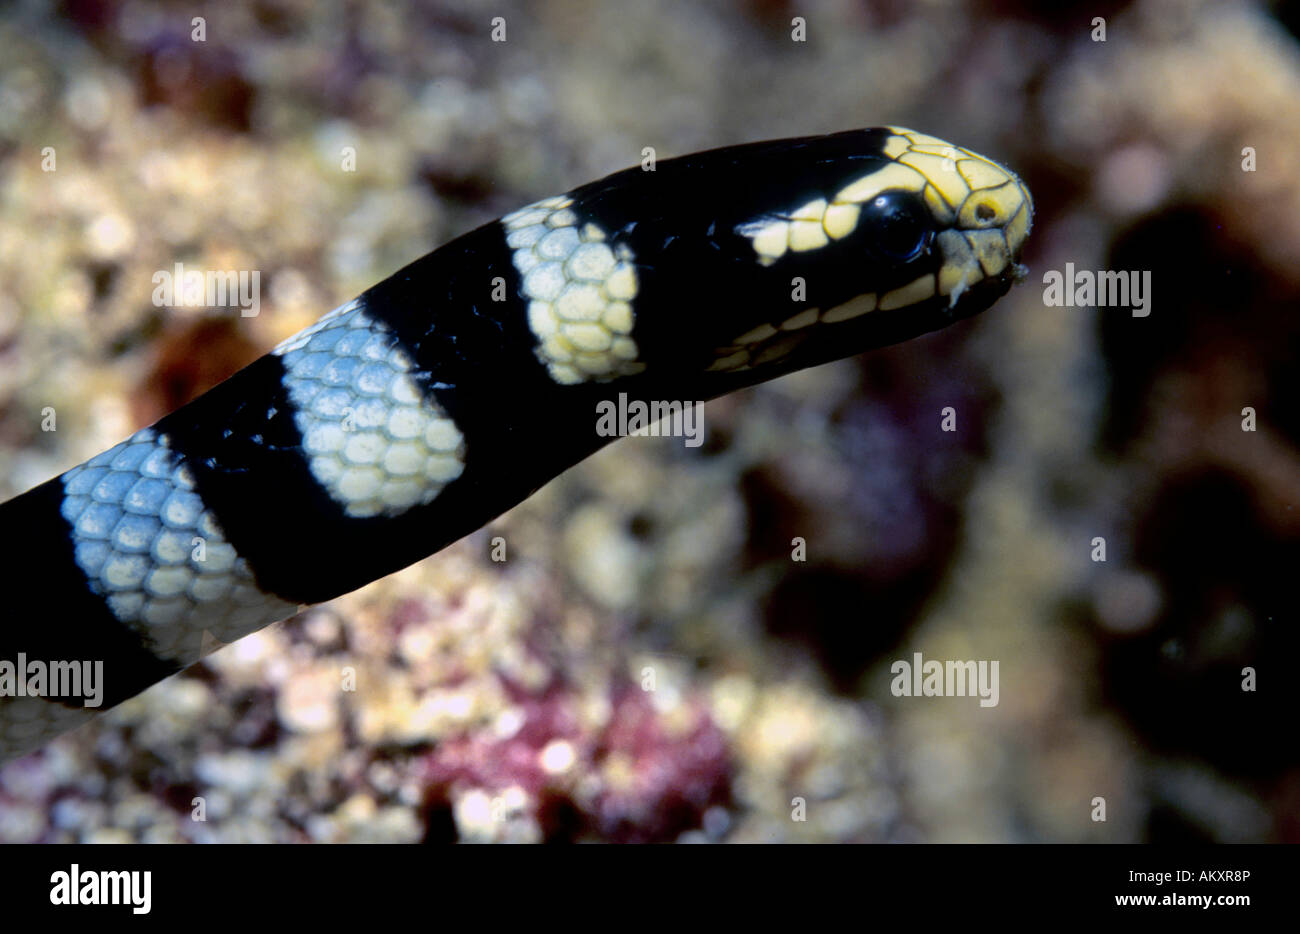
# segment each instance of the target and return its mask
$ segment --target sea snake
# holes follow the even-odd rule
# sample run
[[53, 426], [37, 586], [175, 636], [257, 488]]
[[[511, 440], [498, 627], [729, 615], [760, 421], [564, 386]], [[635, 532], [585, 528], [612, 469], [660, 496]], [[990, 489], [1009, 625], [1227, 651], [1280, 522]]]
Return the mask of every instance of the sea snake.
[[920, 335], [986, 309], [1025, 274], [1017, 260], [1032, 223], [1032, 198], [1016, 174], [973, 152], [907, 129], [886, 127], [733, 146], [635, 167], [523, 208], [437, 248], [332, 312], [208, 392], [96, 457], [0, 506], [0, 520], [13, 549], [3, 562], [2, 592], [29, 605], [10, 604], [0, 634], [0, 761], [22, 754], [198, 660], [211, 637], [225, 643], [415, 562], [477, 529], [609, 441], [596, 431], [598, 404], [620, 393], [638, 401], [705, 400], [794, 371]]

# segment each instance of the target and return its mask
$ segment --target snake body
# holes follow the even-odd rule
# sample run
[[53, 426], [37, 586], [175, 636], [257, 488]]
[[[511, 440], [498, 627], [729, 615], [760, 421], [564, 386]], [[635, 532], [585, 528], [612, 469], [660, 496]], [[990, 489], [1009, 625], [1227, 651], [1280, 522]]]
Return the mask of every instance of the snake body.
[[[597, 433], [597, 404], [623, 393], [636, 400], [705, 400], [799, 369], [920, 335], [988, 308], [1023, 272], [1017, 260], [1032, 221], [1032, 200], [1017, 176], [991, 161], [922, 133], [887, 127], [717, 149], [627, 170], [522, 209], [449, 242], [338, 308], [215, 388], [109, 450], [0, 506], [3, 528], [21, 530], [22, 550], [3, 562], [4, 593], [33, 595], [35, 609], [0, 626], [0, 760], [24, 753], [199, 659], [209, 636], [225, 643], [417, 561], [477, 529], [610, 440]], [[102, 661], [99, 707], [85, 707], [86, 690], [69, 680], [77, 663]]]

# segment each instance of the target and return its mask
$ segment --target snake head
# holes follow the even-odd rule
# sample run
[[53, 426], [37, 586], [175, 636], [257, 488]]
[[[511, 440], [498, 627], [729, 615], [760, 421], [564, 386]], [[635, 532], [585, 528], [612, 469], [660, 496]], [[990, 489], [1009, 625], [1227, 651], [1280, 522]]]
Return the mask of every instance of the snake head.
[[705, 372], [737, 375], [749, 382], [913, 337], [985, 310], [1027, 273], [1018, 260], [1032, 224], [1033, 204], [1027, 188], [1014, 173], [991, 160], [937, 138], [891, 126], [880, 130], [856, 131], [824, 138], [835, 150], [854, 140], [863, 156], [828, 154], [818, 173], [822, 181], [816, 190], [790, 194], [770, 210], [736, 224], [733, 231], [748, 244], [749, 259], [767, 280], [777, 302], [750, 301], [757, 315], [715, 347]]

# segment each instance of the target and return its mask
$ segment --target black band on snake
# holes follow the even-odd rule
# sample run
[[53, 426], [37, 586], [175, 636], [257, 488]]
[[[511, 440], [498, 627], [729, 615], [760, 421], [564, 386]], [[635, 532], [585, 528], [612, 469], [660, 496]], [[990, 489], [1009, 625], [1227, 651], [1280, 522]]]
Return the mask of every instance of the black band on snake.
[[[225, 382], [108, 451], [1, 506], [0, 522], [17, 548], [2, 565], [5, 594], [35, 594], [40, 615], [8, 618], [0, 630], [0, 761], [25, 752], [199, 659], [207, 633], [225, 643], [422, 559], [485, 524], [609, 441], [597, 432], [597, 404], [625, 392], [631, 400], [705, 400], [806, 367], [915, 337], [986, 309], [1024, 275], [1017, 259], [1033, 220], [1030, 195], [1015, 175], [991, 161], [929, 136], [896, 127], [721, 148], [618, 173], [522, 209], [443, 245], [319, 320]], [[82, 663], [103, 661], [100, 707], [86, 708]]]

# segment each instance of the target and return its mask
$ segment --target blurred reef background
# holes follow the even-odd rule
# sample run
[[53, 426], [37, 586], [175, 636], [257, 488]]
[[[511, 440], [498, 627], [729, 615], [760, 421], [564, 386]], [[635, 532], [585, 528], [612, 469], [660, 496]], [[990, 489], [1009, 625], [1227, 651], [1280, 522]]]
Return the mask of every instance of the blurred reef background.
[[[626, 438], [576, 467], [486, 529], [407, 570], [240, 641], [0, 773], [0, 841], [1300, 841], [1300, 748], [1295, 737], [1300, 504], [1300, 5], [1149, 0], [1034, 5], [1026, 2], [451, 2], [18, 0], [0, 12], [0, 494], [6, 499], [90, 457], [224, 378], [318, 316], [446, 240], [516, 207], [638, 162], [646, 145], [662, 157], [753, 140], [885, 124], [909, 126], [993, 157], [1020, 172], [1036, 198], [1028, 281], [983, 316], [905, 345], [814, 369], [708, 404], [706, 446], [688, 450], [676, 439]], [[175, 265], [262, 271], [262, 314], [153, 307], [151, 275]], [[890, 662], [913, 656], [1000, 660], [1000, 704], [891, 696]], [[1044, 306], [1042, 273], [1078, 268], [1152, 271], [1152, 312]], [[10, 595], [0, 625], [40, 625], [40, 594]], [[489, 560], [492, 537], [507, 540], [508, 561]], [[943, 407], [957, 410], [957, 432], [939, 431]], [[58, 432], [40, 430], [43, 407], [56, 408]], [[1242, 668], [1257, 669], [1258, 691], [1242, 692]], [[803, 16], [808, 41], [791, 42], [792, 18]], [[794, 537], [807, 540], [807, 562], [790, 560]], [[340, 170], [344, 146], [356, 149], [356, 172]], [[1092, 561], [1094, 537], [1106, 538], [1107, 561]], [[1242, 431], [1243, 407], [1256, 411], [1257, 431]], [[356, 670], [356, 691], [340, 690], [343, 669]], [[508, 41], [490, 41], [499, 15]]]

